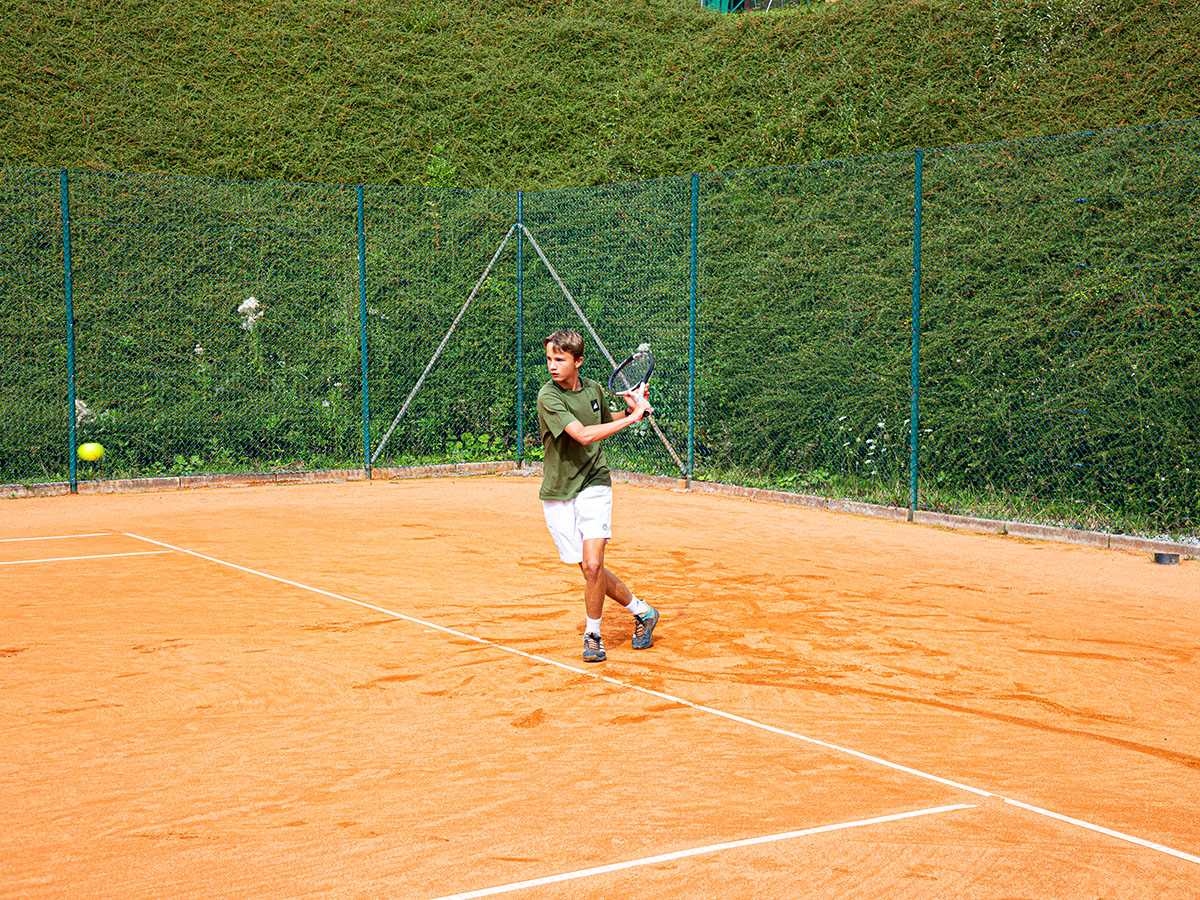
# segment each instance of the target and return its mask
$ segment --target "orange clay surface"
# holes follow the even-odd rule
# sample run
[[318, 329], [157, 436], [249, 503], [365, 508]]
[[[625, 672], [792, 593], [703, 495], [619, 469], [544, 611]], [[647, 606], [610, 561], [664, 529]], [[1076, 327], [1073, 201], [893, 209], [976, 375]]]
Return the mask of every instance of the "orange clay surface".
[[[631, 617], [610, 602], [603, 621], [608, 663], [581, 663], [582, 577], [559, 562], [542, 521], [536, 477], [479, 477], [0, 501], [0, 898], [437, 898], [499, 888], [492, 896], [520, 898], [1194, 898], [1200, 895], [1200, 563], [1161, 567], [1141, 555], [943, 530], [766, 503], [618, 484], [608, 565], [663, 613], [652, 650], [630, 649]], [[716, 845], [840, 824], [853, 827], [722, 849]], [[554, 882], [549, 877], [663, 856], [668, 859]], [[911, 818], [859, 825], [863, 820], [958, 806]], [[1011, 800], [1077, 820], [1064, 822]]]

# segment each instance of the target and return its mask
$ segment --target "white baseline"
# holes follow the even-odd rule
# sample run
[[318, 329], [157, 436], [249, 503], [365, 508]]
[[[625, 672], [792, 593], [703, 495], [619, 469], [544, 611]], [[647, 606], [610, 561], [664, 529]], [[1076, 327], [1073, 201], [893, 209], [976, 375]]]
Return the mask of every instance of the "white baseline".
[[55, 540], [90, 537], [97, 536], [106, 536], [112, 533], [105, 532], [103, 533], [96, 533], [65, 535], [57, 535], [36, 537], [16, 538], [0, 539], [0, 543]]
[[11, 565], [41, 563], [65, 561], [97, 559], [149, 555], [169, 554], [174, 551], [166, 550], [162, 551], [141, 551], [93, 555], [47, 558], [7, 561], [0, 562], [0, 565]]

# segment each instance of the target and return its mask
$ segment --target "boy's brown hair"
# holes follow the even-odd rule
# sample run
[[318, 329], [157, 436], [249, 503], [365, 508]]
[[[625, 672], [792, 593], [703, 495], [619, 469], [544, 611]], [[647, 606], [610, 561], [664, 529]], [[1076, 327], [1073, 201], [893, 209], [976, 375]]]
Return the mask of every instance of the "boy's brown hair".
[[584, 340], [576, 331], [560, 329], [543, 339], [543, 347], [552, 346], [561, 351], [569, 353], [576, 359], [582, 358], [584, 350]]

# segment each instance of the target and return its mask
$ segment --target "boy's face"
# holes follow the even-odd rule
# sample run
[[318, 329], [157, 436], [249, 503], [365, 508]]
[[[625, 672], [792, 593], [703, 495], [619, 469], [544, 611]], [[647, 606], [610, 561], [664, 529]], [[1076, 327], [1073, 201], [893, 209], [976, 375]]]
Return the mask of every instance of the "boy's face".
[[576, 387], [578, 374], [582, 364], [582, 358], [575, 358], [572, 354], [557, 347], [553, 344], [546, 344], [546, 360], [549, 373], [552, 379], [561, 387], [572, 389]]

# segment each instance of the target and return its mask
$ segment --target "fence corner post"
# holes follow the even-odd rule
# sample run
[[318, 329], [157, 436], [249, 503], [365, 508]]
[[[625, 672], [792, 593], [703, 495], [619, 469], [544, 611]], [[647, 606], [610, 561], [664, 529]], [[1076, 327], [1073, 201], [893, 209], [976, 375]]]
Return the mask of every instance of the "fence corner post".
[[690, 489], [694, 474], [695, 397], [696, 365], [696, 315], [697, 293], [698, 239], [698, 216], [699, 174], [693, 171], [691, 179], [690, 270], [689, 335], [688, 421], [687, 468], [686, 487]]
[[369, 354], [367, 317], [364, 187], [360, 184], [356, 188], [359, 276], [361, 384], [362, 404], [363, 452], [364, 473], [369, 481], [372, 477], [372, 469], [370, 453], [370, 413], [368, 376], [369, 362]]
[[923, 149], [917, 148], [915, 152], [914, 177], [913, 260], [912, 336], [911, 341], [911, 400], [910, 423], [910, 498], [908, 522], [914, 521], [918, 500], [919, 430], [920, 299], [921, 273], [922, 193]]
[[76, 435], [77, 420], [76, 407], [74, 318], [73, 312], [69, 190], [69, 170], [61, 169], [61, 184], [62, 245], [64, 270], [65, 315], [67, 350], [67, 365], [68, 463], [70, 491], [76, 494], [78, 489], [78, 475], [75, 449], [77, 440]]
[[524, 344], [523, 327], [524, 321], [523, 298], [523, 276], [524, 272], [523, 259], [523, 191], [517, 191], [517, 217], [516, 221], [517, 251], [517, 362], [516, 456], [516, 464], [519, 469], [524, 467], [524, 385], [523, 362]]

